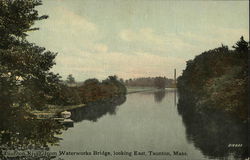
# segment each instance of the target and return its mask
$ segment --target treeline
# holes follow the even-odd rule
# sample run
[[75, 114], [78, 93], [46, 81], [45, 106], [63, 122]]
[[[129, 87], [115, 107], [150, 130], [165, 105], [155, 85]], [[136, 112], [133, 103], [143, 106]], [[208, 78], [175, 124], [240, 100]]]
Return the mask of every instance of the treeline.
[[153, 87], [162, 88], [169, 87], [173, 87], [174, 83], [174, 80], [173, 79], [169, 79], [165, 77], [141, 77], [143, 78], [138, 78], [125, 80], [125, 82], [124, 82], [126, 86], [130, 86], [132, 87], [136, 86], [143, 87]]
[[221, 47], [217, 48], [204, 52], [196, 57], [192, 60], [188, 61], [186, 68], [183, 72], [182, 76], [179, 77], [177, 85], [180, 95], [180, 99], [187, 99], [188, 96], [188, 101], [193, 101], [194, 110], [197, 111], [204, 109], [216, 109], [230, 113], [246, 120], [248, 112], [248, 100], [247, 102], [248, 92], [247, 86], [248, 80], [248, 65], [249, 43], [245, 41], [242, 36], [239, 41], [232, 47], [235, 49], [231, 50], [227, 46], [223, 45]]
[[109, 76], [108, 78], [100, 82], [99, 80], [94, 78], [86, 80], [82, 85], [76, 86], [68, 85], [73, 83], [65, 84], [61, 83], [61, 87], [60, 88], [53, 97], [50, 102], [51, 104], [60, 105], [74, 105], [83, 103], [86, 104], [94, 103], [96, 102], [108, 100], [108, 99], [120, 96], [124, 96], [125, 95], [127, 91], [125, 86], [118, 80], [117, 76]]

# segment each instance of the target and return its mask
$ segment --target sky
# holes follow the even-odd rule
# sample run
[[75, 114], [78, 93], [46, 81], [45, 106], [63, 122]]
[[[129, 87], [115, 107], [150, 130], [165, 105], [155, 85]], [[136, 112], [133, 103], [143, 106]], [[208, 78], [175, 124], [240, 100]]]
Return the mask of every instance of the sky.
[[232, 46], [243, 36], [248, 42], [249, 38], [249, 8], [248, 1], [185, 1], [155, 0], [47, 0], [43, 0], [43, 5], [37, 7], [40, 15], [47, 14], [50, 18], [35, 23], [35, 27], [39, 27], [40, 31], [29, 32], [28, 40], [53, 52], [57, 52], [56, 64], [51, 71], [58, 73], [65, 79], [69, 74], [73, 74], [77, 81], [83, 81], [90, 78], [97, 78], [101, 80], [106, 78], [110, 75], [116, 75], [120, 78], [126, 79], [130, 78], [164, 76], [169, 78], [173, 78], [175, 67], [177, 71], [177, 76], [181, 75], [186, 66], [186, 62], [205, 51], [211, 49], [221, 46], [221, 44]]

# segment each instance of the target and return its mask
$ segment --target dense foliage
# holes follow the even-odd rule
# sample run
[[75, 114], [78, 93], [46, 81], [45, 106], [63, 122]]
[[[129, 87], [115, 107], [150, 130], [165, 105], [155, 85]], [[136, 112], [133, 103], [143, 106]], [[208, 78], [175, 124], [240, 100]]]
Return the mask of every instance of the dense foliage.
[[165, 88], [166, 86], [166, 79], [162, 77], [156, 77], [154, 80], [154, 84], [156, 88]]
[[72, 84], [76, 83], [75, 79], [72, 74], [69, 74], [66, 81], [68, 84]]
[[244, 119], [247, 118], [247, 114], [248, 104], [247, 100], [248, 92], [247, 88], [248, 78], [248, 65], [249, 43], [246, 42], [242, 36], [241, 39], [233, 46], [234, 50], [230, 50], [227, 46], [222, 45], [221, 47], [210, 50], [203, 53], [197, 56], [192, 60], [188, 61], [186, 68], [183, 72], [182, 76], [179, 76], [177, 86], [180, 92], [180, 96], [185, 95], [192, 95], [192, 99], [196, 102], [194, 103], [196, 110], [212, 108], [221, 110], [238, 116], [239, 117]]
[[109, 77], [101, 82], [97, 79], [93, 78], [92, 79], [88, 79], [82, 83], [77, 83], [77, 82], [72, 85], [72, 83], [60, 84], [60, 89], [55, 92], [55, 96], [52, 99], [50, 103], [52, 104], [59, 105], [76, 105], [84, 103], [85, 104], [102, 101], [105, 100], [119, 96], [123, 96], [125, 95], [127, 91], [125, 85], [118, 80], [116, 76], [109, 76]]
[[125, 86], [118, 80], [116, 76], [109, 76], [107, 79], [100, 82], [96, 79], [89, 79], [85, 81], [83, 85], [79, 87], [79, 94], [82, 99], [83, 102], [85, 103], [89, 103], [103, 100], [122, 95], [125, 95], [127, 91]]
[[11, 48], [11, 46], [15, 45], [20, 44], [20, 40], [25, 40], [26, 35], [27, 37], [27, 32], [30, 31], [38, 30], [40, 28], [32, 28], [33, 24], [34, 25], [35, 21], [45, 19], [49, 17], [46, 15], [39, 16], [38, 11], [34, 8], [42, 4], [40, 0], [30, 0], [26, 1], [22, 0], [1, 0], [0, 3], [0, 43], [0, 48], [3, 49]]
[[23, 1], [17, 0], [4, 0], [0, 2], [0, 67], [0, 102], [2, 106], [42, 109], [47, 100], [51, 97], [53, 97], [54, 91], [57, 89], [59, 81], [59, 76], [49, 71], [55, 63], [54, 60], [56, 54], [34, 44], [30, 43], [26, 40], [27, 32], [35, 30], [39, 28], [32, 28], [32, 26], [36, 20], [41, 20], [47, 18], [47, 16], [39, 16], [37, 10], [35, 10], [35, 6], [41, 5], [41, 0], [35, 0]]

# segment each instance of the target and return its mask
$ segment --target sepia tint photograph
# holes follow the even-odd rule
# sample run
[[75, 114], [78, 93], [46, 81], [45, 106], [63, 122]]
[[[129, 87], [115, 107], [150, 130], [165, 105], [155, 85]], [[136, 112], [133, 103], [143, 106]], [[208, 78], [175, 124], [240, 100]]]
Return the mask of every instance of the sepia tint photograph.
[[249, 77], [248, 70], [250, 45], [249, 40], [249, 1], [245, 0], [61, 0], [0, 0], [0, 160], [249, 160], [249, 95], [248, 91]]

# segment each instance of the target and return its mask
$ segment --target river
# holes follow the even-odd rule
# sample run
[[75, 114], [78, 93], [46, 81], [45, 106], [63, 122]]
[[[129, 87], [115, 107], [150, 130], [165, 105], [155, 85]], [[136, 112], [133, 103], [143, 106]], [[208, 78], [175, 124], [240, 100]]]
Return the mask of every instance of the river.
[[[59, 146], [51, 146], [51, 151], [61, 152], [62, 153], [71, 152], [71, 154], [89, 154], [87, 155], [60, 155], [59, 157], [66, 160], [70, 159], [79, 160], [111, 159], [122, 160], [126, 159], [137, 160], [143, 159], [144, 160], [176, 160], [188, 159], [192, 160], [213, 159], [218, 159], [218, 157], [214, 156], [212, 146], [207, 146], [208, 150], [210, 148], [212, 157], [202, 153], [202, 147], [197, 147], [194, 140], [188, 135], [184, 121], [177, 108], [178, 97], [175, 89], [166, 89], [165, 91], [136, 93], [127, 95], [126, 98], [118, 99], [114, 104], [100, 104], [95, 107], [89, 107], [89, 109], [79, 110], [72, 110], [72, 118], [75, 122], [74, 127], [70, 128], [61, 135], [62, 141], [60, 141]], [[233, 155], [227, 154], [223, 158], [233, 159]], [[205, 139], [202, 143], [206, 144], [209, 139]]]

